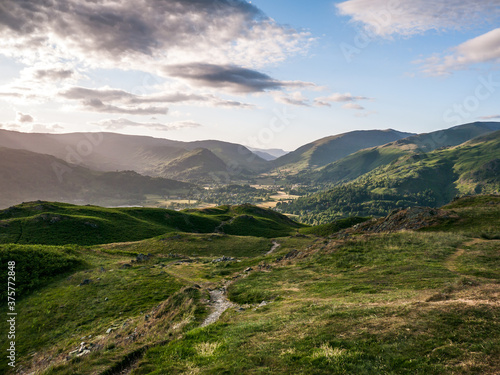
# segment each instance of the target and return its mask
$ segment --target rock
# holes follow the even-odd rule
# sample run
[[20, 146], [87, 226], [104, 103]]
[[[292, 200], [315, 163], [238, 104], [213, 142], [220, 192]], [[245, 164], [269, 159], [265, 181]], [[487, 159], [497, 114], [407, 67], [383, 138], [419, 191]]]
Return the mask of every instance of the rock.
[[127, 269], [132, 267], [132, 265], [127, 263], [125, 264], [124, 264], [120, 267], [118, 268], [123, 269]]
[[295, 249], [292, 249], [291, 251], [287, 253], [284, 257], [284, 259], [291, 259], [295, 258], [302, 253]]
[[108, 297], [107, 298], [106, 296], [105, 301], [108, 301]]
[[90, 279], [85, 279], [78, 285], [81, 286], [82, 286], [90, 284], [93, 281]]
[[151, 256], [151, 254], [146, 255], [142, 254], [138, 254], [136, 257], [136, 261], [139, 262], [144, 262], [149, 260]]
[[237, 261], [237, 259], [235, 258], [223, 256], [220, 258], [219, 258], [212, 260], [212, 263], [227, 262], [233, 261]]
[[94, 229], [98, 228], [99, 227], [98, 224], [97, 224], [90, 222], [85, 222], [84, 225], [89, 226]]
[[244, 272], [247, 273], [253, 270], [253, 268], [251, 267], [249, 267], [245, 269]]
[[258, 307], [262, 307], [267, 305], [269, 303], [265, 301], [262, 301], [259, 305]]

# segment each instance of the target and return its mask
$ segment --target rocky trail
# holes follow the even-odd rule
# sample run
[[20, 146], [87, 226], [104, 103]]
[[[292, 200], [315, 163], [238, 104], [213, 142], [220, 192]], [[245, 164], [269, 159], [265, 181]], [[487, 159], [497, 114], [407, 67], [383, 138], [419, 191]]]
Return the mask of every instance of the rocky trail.
[[266, 254], [266, 255], [270, 255], [271, 254], [281, 246], [281, 244], [276, 241], [273, 240], [272, 242], [273, 246], [272, 247]]
[[227, 298], [226, 287], [221, 288], [210, 291], [210, 301], [209, 303], [212, 307], [212, 311], [209, 315], [204, 321], [201, 325], [201, 327], [207, 326], [216, 322], [225, 311], [230, 308], [236, 306], [234, 303], [230, 302]]

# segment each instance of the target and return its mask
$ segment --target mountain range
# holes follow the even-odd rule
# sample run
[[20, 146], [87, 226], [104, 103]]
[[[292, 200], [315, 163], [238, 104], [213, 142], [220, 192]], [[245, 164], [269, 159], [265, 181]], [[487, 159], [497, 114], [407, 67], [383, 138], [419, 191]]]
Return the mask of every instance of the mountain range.
[[[250, 149], [242, 145], [214, 140], [187, 142], [111, 133], [81, 133], [59, 134], [23, 133], [0, 129], [0, 187], [2, 191], [0, 198], [0, 208], [30, 200], [55, 200], [73, 203], [87, 203], [108, 205], [141, 204], [147, 195], [184, 197], [200, 190], [202, 185], [215, 186], [230, 184], [243, 184], [271, 177], [278, 184], [303, 186], [306, 193], [317, 191], [321, 194], [335, 186], [374, 176], [373, 172], [394, 164], [412, 161], [416, 162], [442, 148], [455, 147], [477, 137], [500, 130], [500, 122], [477, 122], [423, 134], [404, 133], [392, 129], [382, 130], [355, 131], [320, 139], [300, 147], [294, 151]], [[283, 204], [278, 208], [290, 213], [303, 211], [300, 199], [297, 206]], [[496, 153], [492, 151], [489, 156], [494, 170]], [[474, 189], [457, 189], [456, 193], [470, 192]], [[448, 193], [445, 200], [435, 198], [442, 205], [452, 194]], [[480, 160], [482, 156], [478, 154], [470, 157]]]
[[421, 205], [436, 207], [449, 202], [456, 196], [475, 194], [498, 194], [500, 190], [500, 130], [481, 135], [457, 146], [441, 147], [429, 152], [416, 152], [413, 148], [397, 157], [380, 159], [379, 166], [346, 183], [338, 184], [332, 189], [323, 191], [301, 198], [289, 203], [284, 203], [277, 205], [281, 211], [299, 215], [306, 223], [327, 223], [338, 217], [361, 215], [382, 216], [397, 208]]

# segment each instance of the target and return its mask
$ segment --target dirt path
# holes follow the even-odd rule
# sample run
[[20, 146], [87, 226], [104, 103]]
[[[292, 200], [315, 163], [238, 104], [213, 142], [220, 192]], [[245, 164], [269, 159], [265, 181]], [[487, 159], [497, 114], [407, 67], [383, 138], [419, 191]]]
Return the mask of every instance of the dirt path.
[[272, 242], [273, 246], [272, 247], [266, 254], [267, 255], [271, 254], [277, 249], [281, 246], [281, 244], [273, 240]]
[[[457, 259], [465, 253], [465, 249], [461, 247], [459, 247], [456, 252], [449, 257], [445, 262], [445, 266], [451, 271], [457, 273], [458, 273], [457, 263]], [[475, 239], [469, 241], [462, 244], [463, 247], [468, 247], [473, 245], [485, 241], [480, 239], [479, 239]]]
[[226, 288], [222, 286], [222, 288], [214, 290], [209, 292], [210, 294], [210, 303], [213, 310], [210, 314], [201, 325], [201, 328], [211, 324], [216, 322], [225, 311], [230, 308], [236, 306], [227, 299], [226, 292]]

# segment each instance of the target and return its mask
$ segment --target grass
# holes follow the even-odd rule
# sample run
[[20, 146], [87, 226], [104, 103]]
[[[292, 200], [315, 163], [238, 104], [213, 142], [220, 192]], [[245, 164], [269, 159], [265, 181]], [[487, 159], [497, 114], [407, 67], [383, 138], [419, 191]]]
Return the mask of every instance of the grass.
[[[500, 321], [498, 317], [499, 254], [498, 240], [484, 238], [481, 233], [492, 233], [499, 220], [498, 204], [491, 204], [491, 197], [457, 201], [447, 208], [459, 217], [431, 230], [378, 234], [360, 234], [341, 240], [326, 237], [339, 223], [313, 228], [295, 228], [294, 234], [280, 237], [235, 236], [226, 234], [173, 232], [140, 241], [105, 244], [90, 247], [3, 245], [11, 251], [5, 259], [18, 253], [25, 265], [54, 263], [52, 271], [18, 300], [18, 363], [27, 372], [34, 370], [46, 375], [95, 374], [117, 374], [137, 357], [138, 361], [130, 370], [133, 375], [162, 374], [497, 374], [500, 367]], [[228, 297], [238, 305], [227, 310], [216, 324], [199, 327], [211, 308], [206, 303], [209, 291], [227, 284]], [[271, 216], [255, 207], [221, 207], [186, 213], [227, 220], [244, 215], [287, 223], [281, 216]], [[82, 341], [93, 345], [91, 352], [81, 357], [68, 354], [79, 347]], [[213, 263], [213, 259], [222, 255], [234, 257], [239, 261]], [[132, 262], [138, 253], [152, 253], [146, 262]], [[74, 262], [73, 268], [58, 267], [68, 261]], [[0, 372], [8, 373], [5, 362], [0, 362]], [[280, 244], [271, 254], [272, 240]], [[86, 279], [92, 280], [89, 284], [78, 286]], [[28, 259], [29, 252], [38, 255]], [[3, 304], [0, 314], [6, 314]]]
[[105, 208], [94, 206], [77, 206], [63, 203], [31, 202], [0, 211], [0, 243], [35, 244], [55, 245], [74, 244], [85, 246], [108, 243], [142, 240], [170, 232], [203, 233], [217, 233], [221, 232], [234, 235], [268, 237], [286, 236], [305, 226], [275, 212], [248, 205], [231, 207], [227, 206], [211, 209], [177, 211], [155, 208]]
[[[339, 246], [332, 244], [317, 252], [324, 244], [316, 244], [310, 250], [310, 255], [298, 261], [274, 266], [271, 272], [256, 272], [232, 285], [229, 290], [231, 299], [242, 305], [257, 304], [263, 300], [272, 302], [264, 307], [229, 311], [218, 324], [201, 329], [193, 330], [187, 335], [164, 346], [148, 351], [142, 364], [133, 374], [174, 374], [189, 373], [212, 374], [263, 374], [267, 373], [310, 374], [404, 374], [408, 373], [425, 374], [493, 374], [498, 369], [500, 349], [498, 343], [500, 326], [494, 306], [479, 301], [474, 304], [462, 304], [463, 295], [451, 296], [447, 302], [425, 302], [434, 291], [450, 290], [450, 285], [457, 285], [461, 277], [447, 268], [446, 261], [466, 239], [455, 234], [437, 233], [408, 233], [358, 239]], [[473, 287], [463, 284], [452, 293], [474, 294], [480, 288], [488, 290], [486, 281], [481, 287]], [[199, 346], [209, 344], [217, 348], [209, 358], [200, 354]]]
[[339, 219], [327, 224], [322, 224], [311, 227], [303, 228], [298, 231], [303, 234], [308, 234], [326, 237], [339, 231], [343, 229], [349, 228], [357, 224], [359, 224], [369, 220], [369, 218], [359, 217], [350, 217], [352, 218]]

